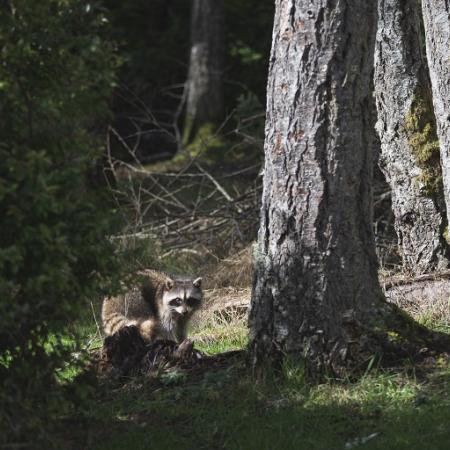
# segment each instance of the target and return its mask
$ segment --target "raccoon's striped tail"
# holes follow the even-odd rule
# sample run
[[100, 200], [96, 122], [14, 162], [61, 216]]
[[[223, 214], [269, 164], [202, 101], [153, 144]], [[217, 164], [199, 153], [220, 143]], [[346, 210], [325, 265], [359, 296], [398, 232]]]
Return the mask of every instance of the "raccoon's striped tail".
[[159, 323], [155, 318], [150, 318], [140, 322], [138, 325], [139, 332], [144, 341], [148, 343], [154, 341], [159, 338], [161, 338], [161, 328]]
[[111, 335], [117, 332], [121, 329], [128, 326], [137, 326], [139, 321], [130, 319], [119, 313], [116, 312], [111, 314], [106, 317], [103, 317], [103, 327], [106, 335]]

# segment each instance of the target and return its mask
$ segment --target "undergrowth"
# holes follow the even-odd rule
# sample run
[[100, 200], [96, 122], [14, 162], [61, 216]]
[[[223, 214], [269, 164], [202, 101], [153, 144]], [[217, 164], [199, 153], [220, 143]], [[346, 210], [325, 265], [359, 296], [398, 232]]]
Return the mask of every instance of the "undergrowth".
[[[78, 409], [62, 421], [61, 432], [57, 439], [64, 444], [59, 448], [105, 450], [130, 448], [137, 449], [306, 449], [349, 449], [353, 448], [376, 449], [447, 449], [450, 436], [450, 370], [447, 363], [429, 368], [402, 367], [396, 370], [384, 370], [373, 366], [359, 381], [329, 379], [317, 385], [308, 381], [301, 366], [289, 361], [284, 364], [281, 372], [263, 380], [256, 380], [247, 366], [244, 355], [228, 366], [193, 377], [179, 370], [162, 374], [155, 379], [141, 377], [120, 382], [108, 380], [98, 380]], [[238, 314], [222, 316], [215, 313], [203, 318], [191, 331], [191, 336], [199, 349], [208, 354], [213, 354], [245, 348], [247, 340], [246, 319]], [[93, 324], [92, 333], [98, 332]]]

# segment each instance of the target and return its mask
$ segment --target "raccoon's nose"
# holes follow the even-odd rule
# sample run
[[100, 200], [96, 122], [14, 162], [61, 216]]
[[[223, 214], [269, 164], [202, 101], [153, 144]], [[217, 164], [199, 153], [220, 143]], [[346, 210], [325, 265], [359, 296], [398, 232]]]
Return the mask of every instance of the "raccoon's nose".
[[187, 309], [182, 311], [182, 315], [185, 316], [187, 315], [189, 311]]

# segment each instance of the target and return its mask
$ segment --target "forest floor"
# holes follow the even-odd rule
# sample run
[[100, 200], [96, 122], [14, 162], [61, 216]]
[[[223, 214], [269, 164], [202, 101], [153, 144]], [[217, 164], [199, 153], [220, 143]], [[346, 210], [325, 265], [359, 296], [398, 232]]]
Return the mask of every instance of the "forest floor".
[[[61, 448], [106, 450], [121, 449], [312, 449], [448, 449], [450, 440], [450, 368], [447, 361], [437, 361], [419, 366], [406, 365], [390, 370], [373, 367], [358, 381], [329, 379], [319, 384], [314, 384], [306, 380], [302, 368], [286, 362], [280, 374], [269, 379], [255, 381], [247, 366], [244, 352], [238, 352], [226, 363], [194, 375], [186, 371], [175, 369], [154, 375], [117, 380], [101, 378], [85, 397], [79, 408], [62, 421]], [[216, 278], [207, 284], [205, 306], [194, 325], [190, 336], [197, 349], [210, 356], [233, 350], [244, 350], [247, 342], [246, 310], [250, 294], [247, 265], [242, 262], [214, 271]], [[422, 285], [413, 292], [424, 292], [429, 289], [436, 302], [423, 297], [421, 304], [406, 301], [412, 296], [411, 284], [396, 288], [396, 295], [391, 298], [411, 313], [416, 320], [439, 331], [450, 332], [449, 285], [438, 287], [443, 294], [437, 297], [429, 282], [427, 290]], [[91, 345], [101, 346], [101, 337], [93, 319], [88, 328], [91, 337], [97, 329], [97, 340], [91, 339]], [[226, 286], [230, 279], [239, 280], [240, 287]]]

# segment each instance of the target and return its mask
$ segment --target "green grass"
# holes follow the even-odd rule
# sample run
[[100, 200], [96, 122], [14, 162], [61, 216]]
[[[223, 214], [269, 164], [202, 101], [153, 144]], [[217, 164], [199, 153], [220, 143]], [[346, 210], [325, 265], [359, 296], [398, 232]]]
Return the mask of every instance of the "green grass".
[[286, 371], [284, 377], [263, 382], [254, 382], [243, 365], [207, 374], [201, 381], [193, 382], [181, 377], [178, 384], [155, 389], [144, 380], [135, 380], [134, 385], [107, 392], [92, 401], [88, 417], [89, 426], [83, 436], [91, 436], [91, 444], [82, 448], [103, 449], [212, 449], [219, 448], [244, 449], [343, 449], [347, 443], [377, 433], [376, 437], [364, 444], [364, 449], [447, 449], [450, 441], [450, 371], [441, 371], [426, 381], [419, 382], [413, 376], [402, 373], [382, 372], [371, 374], [356, 383], [331, 381], [318, 385], [310, 385], [292, 368]]
[[248, 339], [248, 331], [243, 323], [235, 323], [231, 324], [224, 324], [214, 327], [210, 325], [199, 330], [194, 330], [192, 337], [195, 343], [195, 347], [201, 351], [209, 355], [212, 355], [229, 351], [242, 349], [246, 347]]
[[[162, 373], [157, 380], [143, 377], [128, 380], [124, 385], [112, 380], [100, 380], [84, 390], [80, 384], [84, 399], [77, 409], [63, 419], [60, 433], [56, 436], [57, 448], [96, 450], [157, 449], [238, 449], [247, 450], [282, 449], [329, 450], [351, 448], [368, 450], [379, 449], [431, 450], [448, 449], [450, 440], [450, 365], [442, 359], [436, 368], [418, 371], [411, 367], [388, 371], [374, 368], [357, 382], [346, 380], [329, 380], [320, 384], [308, 382], [301, 367], [288, 361], [283, 366], [282, 373], [265, 380], [255, 380], [242, 358], [229, 366], [194, 377], [180, 371]], [[212, 315], [201, 319], [190, 333], [198, 349], [210, 355], [243, 348], [247, 345], [247, 331], [245, 320], [239, 316], [223, 318]], [[91, 347], [101, 343], [97, 328], [92, 320], [79, 329]], [[66, 381], [75, 375], [67, 367]], [[424, 320], [426, 324], [438, 328], [442, 325]], [[374, 436], [365, 443], [367, 436]]]
[[[282, 449], [329, 450], [346, 448], [382, 449], [448, 449], [450, 440], [450, 370], [447, 364], [426, 374], [415, 375], [414, 370], [384, 371], [374, 369], [357, 382], [329, 380], [321, 384], [313, 384], [306, 381], [301, 367], [288, 363], [284, 365], [281, 375], [265, 381], [255, 381], [243, 360], [221, 370], [208, 372], [201, 377], [191, 378], [188, 374], [177, 371], [164, 375], [155, 381], [148, 378], [137, 378], [123, 385], [104, 380], [86, 396], [83, 407], [69, 419], [71, 426], [62, 432], [64, 448], [103, 450], [146, 449]], [[193, 330], [193, 337], [202, 342], [196, 347], [209, 354], [240, 348], [246, 345], [246, 327], [241, 321]], [[375, 433], [375, 437], [364, 443], [360, 440]]]
[[429, 314], [423, 314], [417, 317], [417, 322], [435, 331], [449, 334], [450, 332], [450, 325], [449, 323], [437, 320], [436, 319], [431, 313], [427, 313]]

